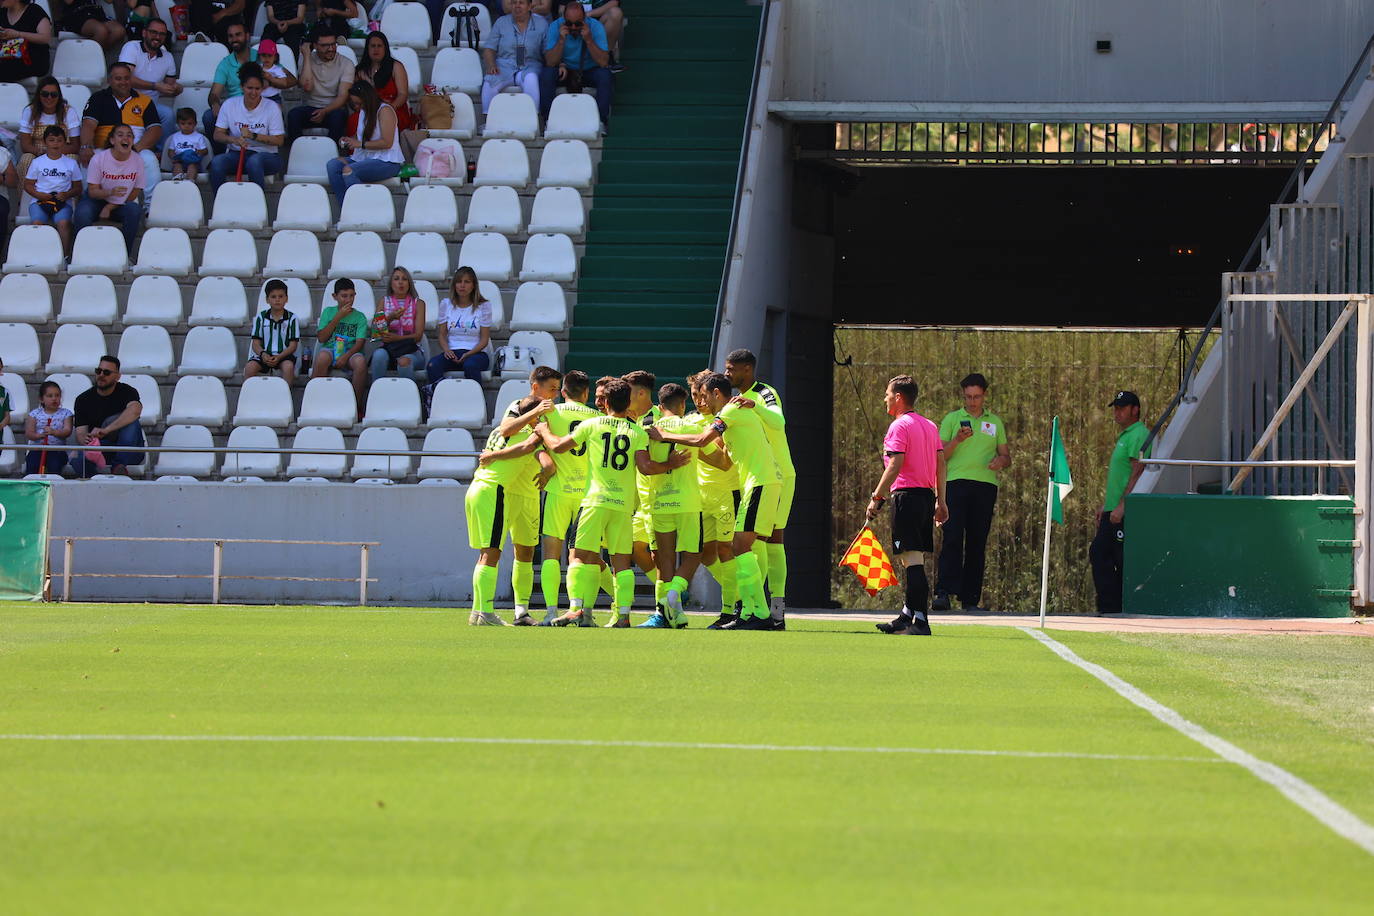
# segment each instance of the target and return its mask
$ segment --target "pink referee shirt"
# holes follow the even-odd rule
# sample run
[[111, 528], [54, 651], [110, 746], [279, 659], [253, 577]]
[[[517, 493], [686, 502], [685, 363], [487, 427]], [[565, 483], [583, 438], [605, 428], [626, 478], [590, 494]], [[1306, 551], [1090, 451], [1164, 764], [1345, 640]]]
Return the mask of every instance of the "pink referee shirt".
[[891, 423], [883, 441], [883, 456], [884, 468], [890, 461], [888, 453], [903, 453], [904, 457], [902, 468], [892, 485], [892, 489], [920, 487], [935, 490], [937, 485], [936, 455], [943, 447], [936, 424], [929, 419], [913, 411], [900, 416]]

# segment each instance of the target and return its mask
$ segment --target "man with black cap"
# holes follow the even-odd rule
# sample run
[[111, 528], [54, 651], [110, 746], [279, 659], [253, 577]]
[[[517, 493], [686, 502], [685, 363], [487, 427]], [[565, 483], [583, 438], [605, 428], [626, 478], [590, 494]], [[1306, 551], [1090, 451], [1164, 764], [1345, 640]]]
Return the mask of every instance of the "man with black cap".
[[1122, 390], [1117, 392], [1108, 406], [1113, 409], [1115, 422], [1122, 428], [1110, 459], [1103, 507], [1099, 513], [1097, 533], [1090, 547], [1090, 559], [1095, 587], [1098, 614], [1119, 614], [1122, 610], [1125, 496], [1132, 490], [1144, 468], [1142, 449], [1150, 429], [1140, 420], [1141, 404], [1136, 393]]

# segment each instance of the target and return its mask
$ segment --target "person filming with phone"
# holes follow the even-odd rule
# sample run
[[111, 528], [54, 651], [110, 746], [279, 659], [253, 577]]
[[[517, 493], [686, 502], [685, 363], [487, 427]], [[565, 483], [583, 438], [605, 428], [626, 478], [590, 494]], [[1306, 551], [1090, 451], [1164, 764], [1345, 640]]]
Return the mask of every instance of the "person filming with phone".
[[609, 68], [610, 54], [605, 28], [597, 20], [588, 18], [581, 2], [570, 0], [563, 7], [563, 15], [549, 26], [544, 41], [544, 69], [541, 73], [539, 99], [541, 120], [547, 122], [557, 87], [564, 86], [571, 92], [580, 92], [584, 84], [596, 88], [596, 99], [603, 132], [608, 125], [614, 86], [614, 76]]

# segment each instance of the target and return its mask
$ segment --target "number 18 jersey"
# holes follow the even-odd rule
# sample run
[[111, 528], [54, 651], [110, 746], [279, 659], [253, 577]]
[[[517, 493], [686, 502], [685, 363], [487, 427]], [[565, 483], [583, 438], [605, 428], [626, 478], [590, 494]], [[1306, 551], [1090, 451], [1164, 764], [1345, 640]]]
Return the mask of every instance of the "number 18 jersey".
[[649, 440], [645, 429], [633, 420], [602, 415], [581, 422], [571, 434], [576, 448], [586, 447], [589, 487], [581, 505], [585, 507], [604, 507], [633, 514], [637, 504], [635, 454], [647, 450]]

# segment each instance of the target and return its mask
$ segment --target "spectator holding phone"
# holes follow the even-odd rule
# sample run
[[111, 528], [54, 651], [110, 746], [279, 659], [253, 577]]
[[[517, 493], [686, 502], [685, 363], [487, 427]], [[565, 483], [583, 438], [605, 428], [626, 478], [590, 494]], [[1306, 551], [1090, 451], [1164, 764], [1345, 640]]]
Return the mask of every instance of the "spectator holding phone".
[[570, 92], [580, 92], [583, 85], [592, 85], [596, 90], [596, 99], [603, 130], [608, 125], [615, 78], [609, 68], [610, 60], [609, 47], [605, 28], [596, 19], [588, 19], [583, 5], [577, 0], [568, 0], [563, 9], [563, 15], [549, 26], [544, 43], [544, 62], [546, 66], [540, 76], [540, 116], [547, 122], [557, 87], [563, 85]]

